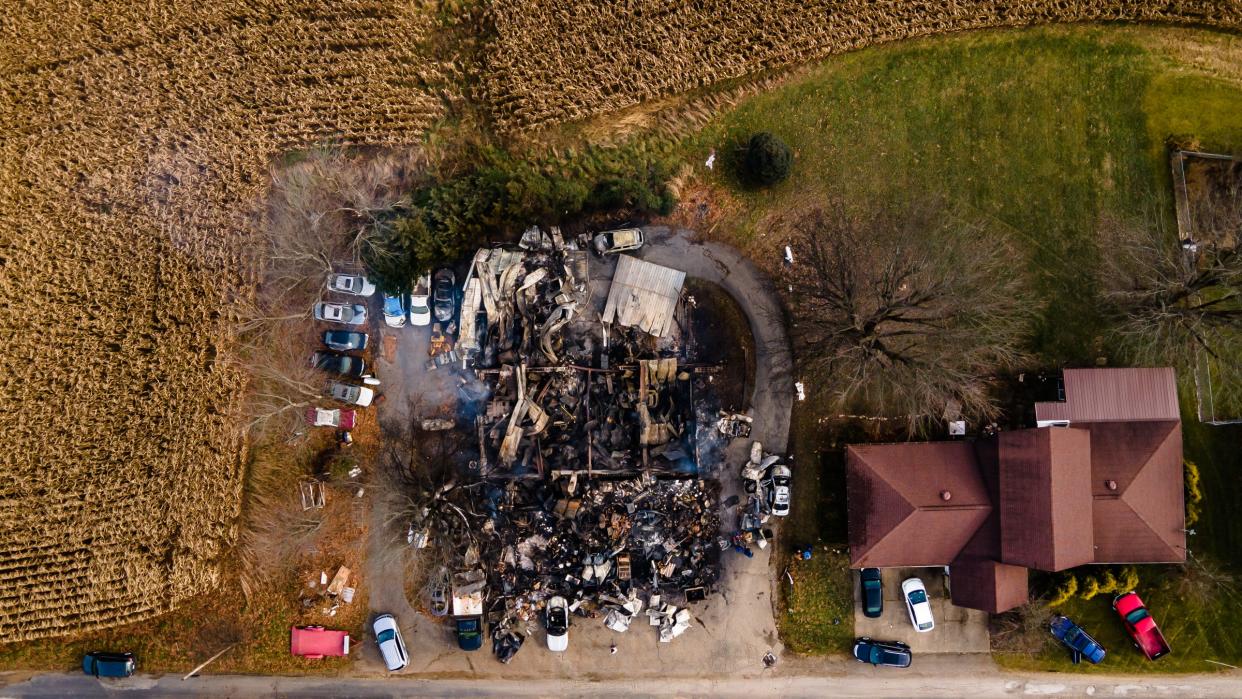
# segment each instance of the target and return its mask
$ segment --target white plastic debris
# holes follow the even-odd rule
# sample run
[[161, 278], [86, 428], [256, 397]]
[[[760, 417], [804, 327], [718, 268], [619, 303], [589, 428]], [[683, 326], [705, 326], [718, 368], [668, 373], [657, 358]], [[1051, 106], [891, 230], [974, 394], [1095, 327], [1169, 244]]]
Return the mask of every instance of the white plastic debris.
[[321, 571], [320, 582], [320, 586], [326, 586], [328, 583], [328, 578], [325, 571]]
[[794, 262], [794, 259], [791, 247], [787, 245], [784, 248], [784, 260], [786, 265], [792, 266]]
[[713, 148], [710, 152], [708, 157], [705, 162], [705, 166], [710, 170], [714, 170], [714, 164], [716, 157], [716, 153]]
[[797, 395], [799, 401], [804, 401], [806, 397], [805, 392], [804, 384], [801, 382], [796, 382], [795, 387]]
[[356, 589], [352, 587], [346, 587], [342, 592], [341, 597], [344, 602], [348, 604], [352, 603], [356, 592]]

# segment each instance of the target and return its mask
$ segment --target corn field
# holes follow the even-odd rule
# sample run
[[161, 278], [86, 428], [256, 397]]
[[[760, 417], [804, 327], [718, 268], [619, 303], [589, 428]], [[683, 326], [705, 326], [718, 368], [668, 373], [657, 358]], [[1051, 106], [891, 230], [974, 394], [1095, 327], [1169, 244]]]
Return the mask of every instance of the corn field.
[[283, 152], [322, 143], [383, 145], [416, 141], [444, 111], [441, 90], [448, 70], [421, 57], [416, 46], [429, 30], [431, 13], [415, 4], [382, 0], [82, 1], [39, 0], [7, 4], [0, 19], [0, 325], [0, 409], [7, 437], [0, 466], [0, 643], [92, 629], [147, 618], [218, 585], [221, 557], [236, 540], [245, 446], [238, 413], [246, 378], [228, 358], [239, 310], [254, 289], [258, 210], [268, 185], [268, 168]]
[[1235, 29], [1242, 26], [1242, 5], [1235, 0], [909, 0], [707, 0], [672, 2], [665, 0], [601, 0], [597, 2], [567, 2], [563, 0], [493, 0], [487, 18], [496, 36], [482, 58], [482, 91], [496, 127], [503, 131], [516, 131], [618, 110], [658, 96], [680, 93], [876, 43], [963, 30], [1051, 23], [1119, 20], [1188, 23]]

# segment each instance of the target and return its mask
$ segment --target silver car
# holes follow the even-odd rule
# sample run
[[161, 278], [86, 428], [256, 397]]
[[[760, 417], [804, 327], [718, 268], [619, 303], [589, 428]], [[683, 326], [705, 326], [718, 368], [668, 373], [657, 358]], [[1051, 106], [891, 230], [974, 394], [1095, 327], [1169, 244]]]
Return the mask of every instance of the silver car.
[[328, 389], [330, 397], [343, 403], [365, 407], [370, 406], [374, 398], [374, 391], [367, 387], [335, 382], [330, 382]]
[[333, 274], [328, 277], [327, 288], [331, 291], [365, 297], [369, 297], [375, 293], [376, 289], [375, 285], [362, 276], [341, 274]]
[[314, 308], [314, 318], [319, 321], [332, 322], [347, 325], [362, 325], [367, 321], [366, 308], [358, 304], [341, 304], [325, 302], [318, 302]]

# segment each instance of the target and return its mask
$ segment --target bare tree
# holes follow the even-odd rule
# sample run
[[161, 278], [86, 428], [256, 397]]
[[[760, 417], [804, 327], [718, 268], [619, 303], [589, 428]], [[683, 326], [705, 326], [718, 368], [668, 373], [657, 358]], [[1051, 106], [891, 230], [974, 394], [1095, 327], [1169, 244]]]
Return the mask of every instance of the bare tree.
[[795, 325], [792, 335], [804, 368], [841, 408], [850, 405], [883, 414], [907, 416], [913, 429], [957, 406], [968, 417], [991, 417], [996, 410], [989, 379], [996, 371], [1014, 366], [1021, 358], [1020, 347], [1032, 315], [1023, 296], [1023, 267], [998, 235], [991, 234], [980, 225], [960, 220], [936, 203], [925, 203], [897, 214], [883, 211], [865, 215], [851, 212], [838, 200], [808, 212], [795, 223], [793, 246], [799, 251], [797, 263], [786, 271]]
[[258, 337], [240, 347], [236, 357], [227, 361], [235, 363], [251, 375], [252, 389], [247, 409], [250, 420], [247, 428], [258, 428], [283, 438], [304, 427], [303, 416], [305, 409], [317, 401], [323, 401], [328, 378], [311, 364], [310, 355], [316, 344], [313, 337], [314, 328], [305, 322], [295, 320], [271, 325]]
[[1101, 244], [1106, 253], [1098, 282], [1116, 324], [1114, 334], [1136, 363], [1188, 367], [1200, 351], [1228, 365], [1235, 364], [1242, 339], [1242, 255], [1234, 248], [1203, 247], [1196, 251], [1174, 244], [1155, 217], [1155, 223], [1106, 219], [1101, 224]]

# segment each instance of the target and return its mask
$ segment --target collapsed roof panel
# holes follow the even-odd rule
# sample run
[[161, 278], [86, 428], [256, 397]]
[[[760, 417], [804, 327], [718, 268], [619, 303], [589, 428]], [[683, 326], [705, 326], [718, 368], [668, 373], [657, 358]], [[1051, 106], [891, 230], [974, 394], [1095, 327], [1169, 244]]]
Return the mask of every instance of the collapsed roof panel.
[[620, 255], [602, 318], [605, 323], [616, 323], [623, 326], [637, 328], [656, 337], [665, 337], [671, 332], [675, 312], [685, 278], [685, 272], [650, 263], [627, 255]]

